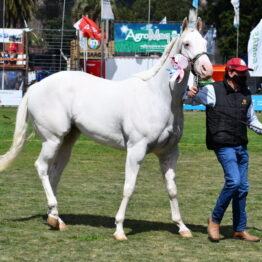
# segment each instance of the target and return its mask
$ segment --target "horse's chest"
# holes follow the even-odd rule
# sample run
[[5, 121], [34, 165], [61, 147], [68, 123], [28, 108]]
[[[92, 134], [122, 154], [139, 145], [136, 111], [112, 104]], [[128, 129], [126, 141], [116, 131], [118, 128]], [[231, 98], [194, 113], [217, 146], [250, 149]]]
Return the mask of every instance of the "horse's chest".
[[168, 148], [178, 143], [182, 136], [183, 129], [183, 125], [181, 124], [173, 124], [168, 126], [163, 130], [163, 131], [156, 139], [156, 140], [151, 142], [148, 146], [148, 152], [156, 151], [161, 150], [165, 148]]
[[158, 140], [161, 142], [163, 141], [163, 142], [172, 140], [173, 141], [179, 141], [182, 135], [182, 125], [178, 124], [173, 124], [164, 129], [163, 133], [160, 136]]

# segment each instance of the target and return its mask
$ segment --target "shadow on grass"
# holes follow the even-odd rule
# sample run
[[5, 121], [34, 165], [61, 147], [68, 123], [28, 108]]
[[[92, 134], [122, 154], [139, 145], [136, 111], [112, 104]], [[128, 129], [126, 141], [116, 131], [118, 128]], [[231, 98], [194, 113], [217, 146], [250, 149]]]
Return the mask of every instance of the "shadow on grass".
[[[128, 228], [132, 230], [126, 235], [133, 235], [145, 232], [156, 231], [167, 231], [173, 234], [178, 234], [178, 228], [172, 223], [165, 223], [153, 221], [140, 220], [130, 219], [126, 219], [124, 223], [125, 228]], [[106, 216], [91, 215], [75, 214], [62, 214], [61, 217], [67, 225], [84, 225], [96, 227], [115, 228], [115, 218]], [[220, 226], [220, 231], [222, 238], [221, 240], [226, 239], [232, 238], [232, 226], [230, 225]], [[188, 228], [194, 233], [200, 233], [207, 234], [207, 226], [190, 224], [187, 224]], [[43, 218], [46, 222], [47, 216], [39, 215], [18, 219], [11, 220], [11, 221], [20, 222], [29, 221], [34, 219]], [[250, 227], [247, 229], [251, 229], [262, 232], [262, 230], [254, 227]]]

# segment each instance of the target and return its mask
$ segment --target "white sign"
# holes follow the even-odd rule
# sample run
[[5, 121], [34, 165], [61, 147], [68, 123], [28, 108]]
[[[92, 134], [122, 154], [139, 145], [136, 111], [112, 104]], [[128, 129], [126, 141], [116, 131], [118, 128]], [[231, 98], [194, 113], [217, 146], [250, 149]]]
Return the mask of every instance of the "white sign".
[[22, 29], [14, 29], [0, 28], [0, 43], [22, 43], [23, 33], [24, 30]]
[[231, 0], [231, 4], [233, 5], [235, 14], [234, 19], [234, 23], [233, 21], [234, 27], [238, 28], [239, 26], [239, 0]]
[[258, 25], [251, 31], [250, 36], [248, 43], [248, 66], [253, 69], [254, 69], [254, 72], [250, 71], [250, 75], [253, 76], [262, 76], [262, 19], [261, 19]]
[[0, 106], [18, 106], [20, 103], [22, 99], [22, 90], [0, 90]]
[[101, 0], [101, 19], [104, 20], [114, 20], [114, 14], [113, 14], [110, 2], [110, 0]]

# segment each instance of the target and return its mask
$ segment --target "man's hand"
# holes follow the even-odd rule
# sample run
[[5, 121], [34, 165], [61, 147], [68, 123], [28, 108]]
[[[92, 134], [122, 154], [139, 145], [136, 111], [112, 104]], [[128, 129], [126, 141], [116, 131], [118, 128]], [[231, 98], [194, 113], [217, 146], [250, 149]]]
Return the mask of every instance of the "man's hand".
[[190, 98], [193, 98], [198, 92], [199, 90], [196, 86], [192, 86], [192, 88], [191, 86], [187, 92], [187, 96]]

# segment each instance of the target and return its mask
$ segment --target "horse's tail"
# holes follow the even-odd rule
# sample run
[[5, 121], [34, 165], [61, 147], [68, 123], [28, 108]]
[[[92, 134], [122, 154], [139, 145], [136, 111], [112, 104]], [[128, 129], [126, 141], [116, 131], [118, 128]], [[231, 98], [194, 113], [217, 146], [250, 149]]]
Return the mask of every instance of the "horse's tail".
[[21, 151], [23, 148], [26, 138], [28, 123], [29, 119], [28, 118], [27, 106], [28, 102], [28, 91], [24, 96], [18, 108], [16, 119], [16, 124], [14, 133], [13, 137], [13, 141], [11, 146], [8, 152], [3, 155], [0, 155], [0, 172], [6, 169], [15, 159]]

